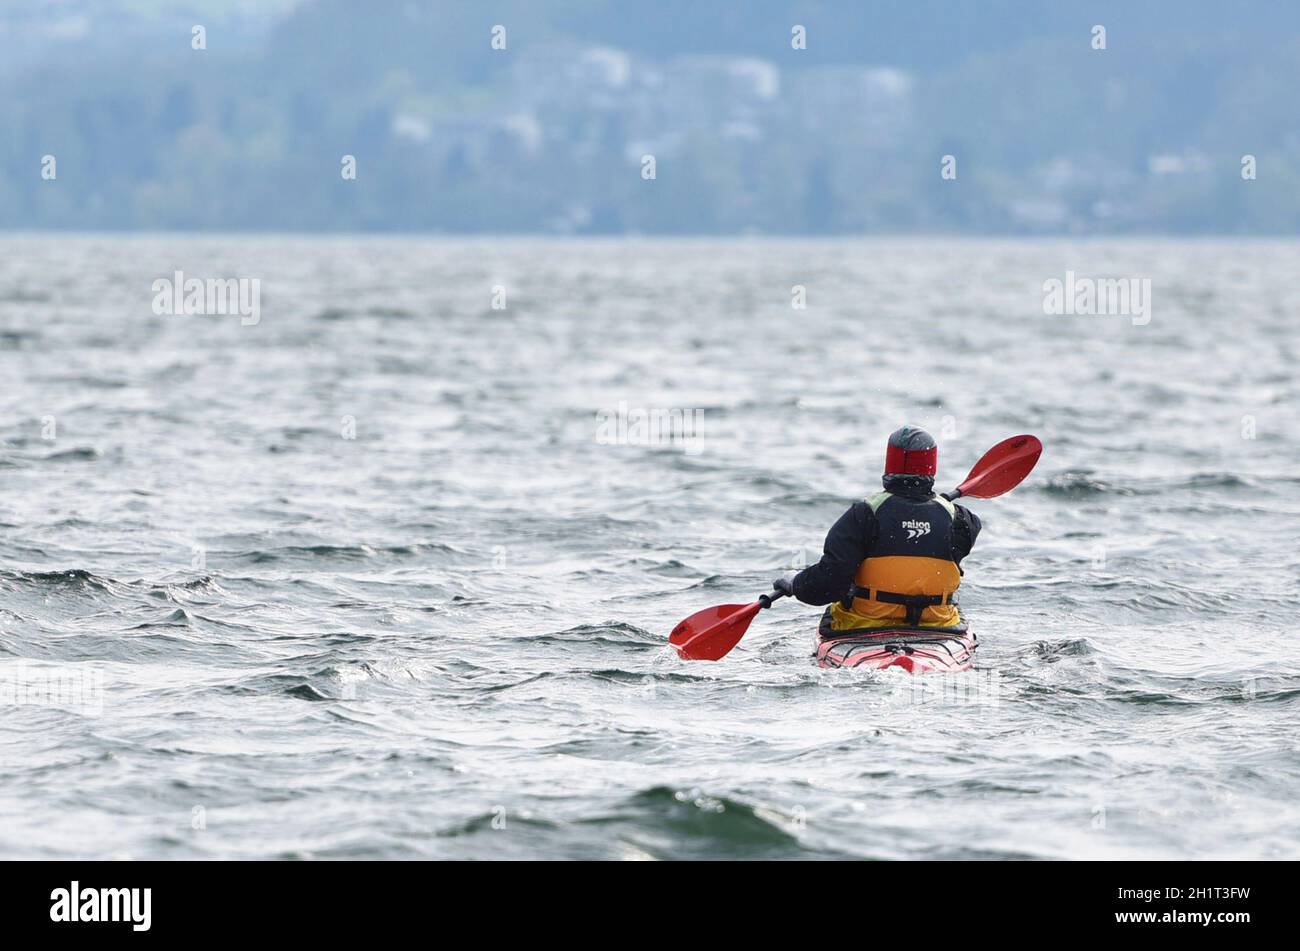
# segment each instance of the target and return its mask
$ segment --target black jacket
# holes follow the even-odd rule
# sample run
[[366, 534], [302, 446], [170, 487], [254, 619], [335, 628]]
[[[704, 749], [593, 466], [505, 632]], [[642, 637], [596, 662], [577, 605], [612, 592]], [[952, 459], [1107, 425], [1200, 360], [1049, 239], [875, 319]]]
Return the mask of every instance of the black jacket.
[[[878, 529], [876, 517], [867, 501], [856, 501], [834, 524], [825, 539], [822, 560], [800, 572], [793, 580], [794, 593], [799, 600], [810, 605], [824, 605], [843, 599], [853, 583], [858, 567], [870, 551]], [[961, 505], [955, 505], [956, 516], [953, 522], [953, 559], [959, 563], [969, 553], [981, 529], [979, 517]]]

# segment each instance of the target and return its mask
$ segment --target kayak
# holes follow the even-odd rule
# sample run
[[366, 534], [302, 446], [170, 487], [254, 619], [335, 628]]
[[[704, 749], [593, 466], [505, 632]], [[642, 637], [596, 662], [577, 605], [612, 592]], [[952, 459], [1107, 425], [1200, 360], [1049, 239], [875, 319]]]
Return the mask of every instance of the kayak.
[[959, 672], [971, 669], [978, 640], [966, 628], [871, 628], [842, 631], [830, 631], [828, 613], [823, 619], [816, 640], [816, 657], [819, 668], [846, 667], [876, 669], [894, 668], [911, 673], [940, 672]]

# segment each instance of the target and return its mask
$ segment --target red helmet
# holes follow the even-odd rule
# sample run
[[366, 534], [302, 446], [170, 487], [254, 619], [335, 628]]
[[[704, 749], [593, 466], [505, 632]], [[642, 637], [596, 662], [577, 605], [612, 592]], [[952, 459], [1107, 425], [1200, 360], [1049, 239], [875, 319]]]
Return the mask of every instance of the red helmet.
[[894, 475], [913, 475], [933, 478], [937, 468], [937, 443], [926, 431], [914, 427], [904, 426], [890, 435], [887, 448], [884, 472], [885, 476]]

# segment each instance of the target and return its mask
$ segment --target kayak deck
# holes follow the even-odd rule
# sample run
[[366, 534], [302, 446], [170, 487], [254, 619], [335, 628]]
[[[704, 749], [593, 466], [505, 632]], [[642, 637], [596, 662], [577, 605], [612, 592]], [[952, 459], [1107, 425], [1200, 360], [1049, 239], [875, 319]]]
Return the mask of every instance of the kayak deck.
[[819, 668], [847, 667], [877, 669], [895, 668], [911, 673], [940, 672], [959, 672], [971, 669], [978, 641], [976, 637], [964, 628], [873, 628], [844, 631], [831, 631], [826, 617], [816, 639], [816, 657]]

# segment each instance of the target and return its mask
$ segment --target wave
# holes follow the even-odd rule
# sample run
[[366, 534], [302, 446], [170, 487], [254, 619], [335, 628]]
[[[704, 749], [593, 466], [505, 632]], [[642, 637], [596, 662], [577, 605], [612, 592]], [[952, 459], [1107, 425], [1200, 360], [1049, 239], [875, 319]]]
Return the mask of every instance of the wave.
[[599, 644], [608, 647], [633, 647], [662, 646], [662, 638], [633, 624], [612, 620], [601, 623], [583, 624], [557, 631], [511, 636], [510, 641], [534, 644], [576, 644], [580, 645]]
[[1070, 499], [1075, 499], [1108, 494], [1130, 495], [1137, 494], [1132, 487], [1117, 487], [1095, 477], [1086, 471], [1077, 471], [1057, 474], [1036, 487], [1040, 493]]
[[102, 578], [84, 569], [70, 569], [61, 571], [30, 572], [0, 570], [0, 585], [8, 581], [11, 591], [29, 587], [39, 589], [43, 588], [64, 589], [70, 588], [108, 591], [117, 585], [110, 579]]
[[338, 545], [328, 544], [283, 546], [276, 548], [251, 550], [238, 553], [234, 557], [256, 564], [301, 560], [361, 561], [384, 556], [397, 556], [401, 557], [434, 554], [449, 554], [464, 556], [463, 552], [443, 543], [427, 542], [406, 545], [374, 546], [367, 544]]
[[721, 856], [737, 859], [788, 858], [816, 854], [804, 848], [792, 830], [797, 824], [794, 816], [784, 816], [771, 809], [754, 806], [729, 797], [711, 795], [699, 789], [678, 789], [657, 785], [639, 791], [606, 814], [578, 820], [577, 825], [599, 827], [612, 833], [628, 836], [657, 858], [709, 859]]
[[102, 451], [93, 447], [77, 447], [71, 449], [54, 452], [44, 457], [43, 461], [53, 462], [95, 461], [103, 457]]
[[1105, 495], [1131, 496], [1163, 494], [1180, 490], [1218, 488], [1249, 488], [1255, 485], [1254, 481], [1235, 473], [1227, 472], [1198, 472], [1180, 478], [1156, 481], [1135, 479], [1131, 483], [1120, 485], [1093, 475], [1090, 470], [1075, 470], [1057, 474], [1035, 488], [1040, 493], [1061, 498], [1074, 499]]

